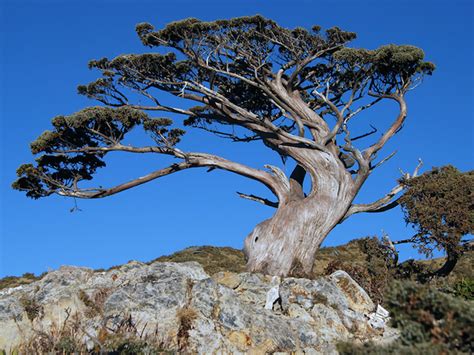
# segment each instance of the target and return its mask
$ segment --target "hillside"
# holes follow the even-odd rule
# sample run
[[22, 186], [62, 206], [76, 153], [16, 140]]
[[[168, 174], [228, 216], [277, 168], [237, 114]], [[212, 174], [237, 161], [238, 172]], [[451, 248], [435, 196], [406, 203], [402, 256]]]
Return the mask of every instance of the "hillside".
[[[221, 271], [227, 271], [239, 273], [245, 271], [245, 260], [242, 250], [226, 247], [202, 246], [190, 247], [167, 256], [161, 256], [147, 263], [152, 263], [156, 261], [163, 262], [182, 262], [195, 261], [199, 263], [207, 273], [211, 275]], [[317, 253], [316, 259], [313, 270], [315, 276], [324, 275], [326, 269], [330, 262], [338, 261], [345, 262], [350, 261], [352, 265], [356, 265], [362, 267], [366, 267], [367, 262], [366, 257], [360, 246], [359, 239], [356, 239], [346, 244], [334, 247], [325, 247], [320, 249]], [[463, 256], [448, 279], [455, 281], [464, 278], [474, 279], [474, 251], [470, 251]], [[21, 276], [10, 276], [0, 279], [0, 289], [8, 288], [30, 283], [43, 277], [46, 273], [36, 276], [31, 273], [26, 273]], [[444, 258], [436, 258], [431, 260], [416, 261], [419, 263], [434, 269], [438, 267], [444, 262]]]
[[[152, 261], [173, 262], [180, 262], [195, 261], [201, 264], [207, 273], [212, 274], [221, 271], [241, 272], [245, 271], [245, 261], [243, 251], [228, 247], [198, 246], [196, 247], [190, 247], [167, 256], [162, 256]], [[319, 249], [316, 255], [316, 260], [313, 269], [313, 274], [316, 276], [324, 275], [326, 269], [330, 263], [335, 261], [346, 262], [350, 261], [353, 266], [367, 267], [367, 256], [362, 249], [358, 238], [346, 244], [333, 247], [326, 247]], [[474, 271], [472, 265], [474, 265], [474, 251], [469, 251], [460, 259], [449, 279], [474, 278]], [[421, 260], [416, 262], [433, 269], [440, 267], [444, 262], [444, 258], [435, 258], [430, 260]]]
[[[282, 282], [295, 295], [287, 298], [285, 287], [279, 289], [283, 307], [272, 318], [260, 309], [275, 280], [267, 276], [245, 273], [245, 260], [241, 250], [208, 246], [191, 247], [146, 263], [134, 261], [104, 270], [66, 267], [40, 275], [26, 274], [20, 277], [7, 277], [0, 280], [0, 309], [5, 313], [2, 319], [8, 323], [11, 315], [22, 318], [21, 325], [30, 332], [31, 343], [21, 343], [24, 350], [35, 345], [35, 327], [44, 325], [66, 305], [85, 317], [80, 320], [82, 326], [93, 326], [97, 335], [96, 345], [79, 345], [88, 332], [65, 323], [60, 333], [51, 333], [41, 341], [48, 340], [50, 345], [45, 350], [59, 349], [66, 354], [68, 344], [77, 344], [72, 349], [112, 349], [118, 353], [127, 352], [120, 346], [149, 346], [150, 342], [137, 337], [135, 323], [129, 324], [127, 318], [111, 331], [99, 331], [98, 325], [105, 314], [113, 315], [115, 311], [132, 307], [144, 319], [154, 312], [155, 306], [164, 310], [153, 321], [158, 325], [164, 322], [171, 333], [167, 343], [157, 343], [159, 349], [177, 350], [190, 344], [203, 353], [205, 344], [219, 338], [216, 349], [250, 349], [255, 345], [283, 350], [295, 349], [292, 344], [293, 334], [285, 340], [271, 332], [273, 326], [283, 329], [289, 324], [296, 329], [306, 329], [303, 342], [313, 349], [337, 350], [342, 354], [383, 354], [468, 353], [474, 346], [474, 335], [471, 330], [474, 317], [473, 251], [464, 254], [450, 277], [417, 282], [420, 271], [425, 267], [435, 269], [444, 262], [442, 258], [425, 261], [404, 262], [394, 271], [386, 267], [377, 252], [366, 252], [371, 239], [359, 239], [340, 246], [319, 249], [310, 279], [288, 279]], [[367, 309], [356, 317], [364, 333], [353, 333], [351, 322], [355, 321], [349, 310], [343, 310], [347, 301], [339, 301], [336, 314], [324, 305], [339, 292], [333, 283], [331, 296], [324, 295], [326, 282], [342, 272], [350, 279], [351, 287], [364, 296]], [[370, 332], [363, 320], [378, 302], [388, 309], [391, 317], [390, 344]], [[195, 306], [201, 313], [206, 311], [207, 303], [217, 302], [209, 314], [196, 323], [196, 314], [189, 312], [186, 303], [182, 311], [178, 308], [169, 314], [165, 312], [168, 302], [180, 302], [170, 299], [197, 291], [191, 298], [197, 300], [205, 294], [213, 299], [203, 299]], [[271, 341], [263, 344], [250, 330], [248, 321], [257, 315], [262, 331]], [[248, 315], [236, 332], [228, 331], [236, 326], [233, 319], [242, 312]], [[224, 312], [223, 307], [234, 313], [231, 318], [215, 318], [214, 312]], [[328, 337], [318, 345], [312, 345], [313, 332]], [[334, 319], [342, 321], [340, 330], [334, 333], [334, 326], [328, 326]], [[13, 335], [9, 331], [0, 336], [4, 344], [8, 344]], [[219, 332], [205, 333], [209, 324], [213, 324]], [[311, 295], [311, 305], [307, 303], [302, 295]], [[219, 295], [222, 286], [227, 288], [225, 297]], [[175, 289], [174, 277], [183, 278]], [[359, 337], [365, 339], [363, 343], [353, 341]], [[148, 310], [150, 301], [157, 304]], [[212, 276], [212, 281], [206, 281], [206, 275]], [[290, 305], [291, 302], [304, 302], [299, 305]], [[322, 310], [309, 312], [311, 307]], [[249, 301], [253, 308], [247, 310]], [[212, 285], [213, 295], [208, 294]], [[55, 301], [62, 299], [56, 307]], [[340, 337], [338, 332], [348, 335]], [[301, 306], [310, 307], [305, 311]], [[17, 328], [5, 327], [12, 331]]]

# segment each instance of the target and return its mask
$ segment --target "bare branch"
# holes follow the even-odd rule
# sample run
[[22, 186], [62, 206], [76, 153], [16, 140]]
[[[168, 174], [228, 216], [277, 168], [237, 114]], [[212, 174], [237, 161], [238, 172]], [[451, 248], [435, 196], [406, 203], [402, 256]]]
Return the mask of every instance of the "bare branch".
[[258, 202], [270, 207], [278, 208], [279, 204], [278, 202], [271, 201], [265, 198], [260, 197], [252, 194], [246, 194], [239, 192], [236, 193], [242, 198]]
[[167, 106], [160, 105], [152, 106], [147, 106], [131, 104], [129, 105], [124, 105], [132, 108], [147, 111], [158, 111], [175, 113], [185, 115], [193, 116], [196, 114], [191, 111]]
[[395, 245], [400, 244], [412, 243], [415, 242], [416, 238], [420, 235], [419, 234], [415, 234], [410, 238], [402, 240], [394, 241], [391, 242]]
[[395, 95], [380, 95], [372, 93], [368, 93], [373, 96], [384, 98], [389, 98], [397, 101], [400, 107], [398, 116], [387, 131], [383, 135], [378, 142], [377, 142], [364, 151], [364, 158], [368, 159], [372, 159], [374, 154], [380, 150], [390, 138], [400, 130], [407, 115], [407, 108], [406, 103], [402, 95], [399, 96]]
[[119, 151], [134, 153], [156, 153], [169, 155], [173, 155], [180, 158], [184, 158], [184, 154], [179, 149], [175, 148], [157, 146], [135, 147], [131, 146], [127, 146], [120, 144], [115, 144], [110, 146], [100, 147], [90, 147], [90, 146], [74, 149], [68, 149], [54, 150], [53, 153], [61, 154], [76, 153], [91, 153]]
[[[391, 191], [381, 198], [374, 202], [367, 204], [353, 204], [349, 209], [343, 219], [343, 220], [354, 214], [364, 212], [369, 212], [373, 213], [386, 211], [397, 206], [398, 204], [398, 199], [394, 200], [394, 197], [403, 190], [403, 186], [401, 184], [397, 184]], [[413, 173], [414, 174], [405, 173], [403, 177], [405, 179], [410, 179], [418, 176], [419, 170], [423, 164], [422, 160], [419, 158], [419, 162]]]
[[116, 186], [111, 188], [105, 189], [97, 189], [97, 191], [87, 191], [79, 189], [63, 189], [58, 191], [58, 195], [64, 196], [88, 199], [93, 199], [107, 197], [140, 185], [158, 178], [164, 176], [192, 167], [193, 167], [191, 163], [186, 162], [182, 162], [177, 164], [174, 164], [166, 168], [158, 170], [139, 178], [130, 181]]
[[[323, 145], [325, 145], [329, 142], [333, 140], [339, 132], [345, 123], [344, 118], [342, 112], [338, 108], [329, 98], [329, 86], [327, 86], [326, 96], [316, 90], [313, 90], [313, 94], [322, 99], [329, 107], [333, 112], [336, 117], [337, 121], [333, 128], [322, 140]], [[344, 110], [348, 108], [353, 99], [353, 95], [352, 94], [349, 103], [342, 109]]]
[[370, 169], [371, 171], [377, 168], [392, 158], [397, 152], [398, 151], [395, 151], [393, 152], [389, 155], [383, 159]]
[[285, 191], [289, 191], [290, 189], [290, 187], [289, 180], [285, 174], [282, 170], [275, 166], [270, 165], [266, 164], [268, 165], [264, 165], [264, 167], [271, 171], [276, 178], [280, 181], [282, 186], [284, 187]]
[[342, 124], [342, 128], [345, 134], [344, 140], [346, 144], [342, 147], [345, 151], [349, 152], [358, 164], [358, 169], [355, 183], [357, 187], [360, 187], [363, 182], [368, 175], [369, 171], [369, 163], [363, 156], [359, 149], [353, 146], [352, 141], [350, 137], [350, 132], [346, 124]]
[[369, 126], [373, 129], [372, 130], [368, 132], [361, 135], [357, 136], [353, 138], [350, 139], [353, 141], [358, 140], [369, 136], [377, 132], [378, 131], [377, 128], [371, 125]]
[[382, 100], [382, 97], [378, 97], [378, 98], [371, 102], [365, 105], [359, 107], [359, 108], [345, 116], [345, 118], [346, 122], [352, 118], [352, 117], [369, 108], [377, 103]]
[[257, 134], [249, 135], [251, 136], [244, 136], [242, 137], [232, 133], [221, 131], [207, 127], [203, 125], [198, 125], [200, 126], [195, 125], [197, 126], [192, 126], [194, 127], [214, 134], [219, 137], [223, 138], [227, 138], [233, 141], [234, 142], [249, 142], [258, 140], [262, 140], [261, 136]]
[[85, 147], [77, 149], [54, 151], [59, 154], [84, 152], [93, 153], [102, 152], [121, 151], [133, 153], [154, 153], [170, 155], [185, 160], [182, 163], [174, 164], [167, 168], [158, 170], [146, 176], [106, 190], [96, 189], [97, 191], [89, 191], [61, 186], [60, 195], [83, 198], [92, 198], [105, 197], [152, 180], [162, 176], [168, 175], [174, 172], [193, 167], [212, 167], [228, 171], [259, 181], [265, 185], [281, 200], [289, 190], [289, 184], [288, 180], [284, 174], [279, 168], [266, 165], [267, 169], [271, 170], [272, 174], [262, 170], [255, 169], [239, 163], [227, 160], [221, 157], [212, 154], [192, 152], [185, 152], [173, 147], [157, 147], [153, 146], [145, 147], [135, 147], [116, 144], [116, 145], [104, 147]]

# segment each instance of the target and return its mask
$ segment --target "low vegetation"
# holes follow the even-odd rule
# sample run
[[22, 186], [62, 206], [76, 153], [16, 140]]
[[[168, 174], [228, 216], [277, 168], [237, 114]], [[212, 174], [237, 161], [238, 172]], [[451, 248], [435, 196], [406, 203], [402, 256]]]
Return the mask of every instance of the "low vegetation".
[[34, 298], [30, 298], [25, 296], [26, 297], [24, 297], [20, 299], [20, 303], [26, 313], [27, 316], [30, 321], [32, 321], [42, 314], [42, 307], [38, 304]]
[[385, 347], [373, 345], [369, 343], [358, 346], [348, 343], [340, 344], [338, 349], [341, 354], [450, 354], [471, 353], [474, 348], [474, 335], [472, 331], [472, 321], [474, 317], [474, 310], [472, 301], [468, 301], [463, 297], [448, 294], [428, 284], [422, 285], [409, 280], [401, 281], [397, 280], [392, 282], [385, 295], [385, 306], [390, 310], [392, 318], [391, 325], [400, 330], [400, 338], [390, 345]]
[[221, 271], [229, 271], [238, 273], [245, 272], [245, 260], [243, 251], [228, 247], [199, 246], [201, 247], [191, 247], [167, 256], [162, 256], [149, 262], [152, 263], [157, 261], [164, 262], [180, 262], [195, 261], [202, 265], [202, 266], [207, 273], [211, 275]]
[[409, 260], [399, 265], [394, 264], [392, 257], [382, 251], [375, 253], [373, 249], [377, 247], [375, 238], [366, 238], [349, 243], [357, 246], [365, 258], [365, 265], [345, 261], [340, 259], [330, 263], [326, 271], [331, 273], [335, 267], [345, 270], [365, 288], [374, 300], [379, 302], [391, 312], [391, 326], [400, 330], [400, 338], [388, 346], [377, 346], [369, 343], [357, 346], [351, 343], [339, 344], [340, 354], [448, 354], [471, 353], [474, 348], [474, 337], [472, 331], [472, 324], [474, 317], [474, 272], [472, 268], [474, 257], [474, 251], [465, 252], [459, 259], [451, 273], [445, 277], [436, 276], [436, 270], [445, 263], [444, 258], [421, 261]]
[[[155, 337], [143, 335], [143, 330], [146, 325], [135, 321], [130, 315], [126, 315], [117, 318], [112, 321], [106, 318], [103, 319], [103, 326], [99, 331], [97, 337], [91, 337], [87, 330], [87, 318], [83, 318], [79, 313], [73, 313], [68, 309], [66, 309], [67, 317], [59, 324], [53, 324], [50, 329], [46, 331], [38, 329], [34, 330], [34, 334], [25, 338], [23, 343], [14, 349], [11, 350], [10, 354], [175, 354], [176, 352], [166, 350], [172, 347], [172, 341], [168, 339], [159, 340]], [[93, 343], [93, 349], [86, 345], [84, 339], [90, 339]], [[0, 349], [0, 355], [5, 355], [8, 353]]]
[[46, 273], [44, 273], [38, 276], [36, 276], [32, 273], [24, 273], [23, 275], [18, 277], [16, 276], [8, 276], [1, 279], [0, 280], [0, 290], [3, 289], [11, 288], [16, 287], [22, 285], [28, 284], [32, 282], [36, 281], [42, 278]]
[[464, 252], [472, 249], [472, 240], [462, 238], [474, 234], [474, 171], [462, 172], [452, 166], [448, 165], [440, 168], [435, 168], [415, 178], [409, 179], [402, 179], [401, 182], [405, 190], [404, 194], [400, 197], [399, 202], [405, 215], [405, 221], [415, 229], [416, 234], [409, 239], [395, 242], [396, 244], [407, 242], [411, 244], [421, 253], [428, 257], [432, 257], [434, 250], [443, 250], [447, 256], [438, 270], [432, 271], [438, 276], [445, 276], [449, 275]]

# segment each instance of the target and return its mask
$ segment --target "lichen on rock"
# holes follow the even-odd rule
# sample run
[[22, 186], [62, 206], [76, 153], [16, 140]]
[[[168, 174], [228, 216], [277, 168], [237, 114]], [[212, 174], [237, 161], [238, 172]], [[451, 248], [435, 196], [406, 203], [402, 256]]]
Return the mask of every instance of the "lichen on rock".
[[[87, 268], [66, 267], [50, 272], [41, 279], [30, 284], [0, 292], [0, 348], [8, 352], [49, 351], [116, 351], [126, 347], [140, 352], [169, 350], [203, 354], [216, 353], [259, 353], [273, 352], [336, 353], [336, 343], [343, 341], [366, 342], [384, 342], [384, 333], [394, 336], [390, 328], [374, 329], [369, 325], [369, 314], [375, 311], [374, 304], [362, 288], [343, 271], [314, 280], [295, 278], [276, 279], [266, 275], [228, 272], [216, 274], [211, 278], [198, 263], [155, 262], [148, 264], [133, 262], [104, 272], [95, 272]], [[270, 293], [273, 307], [267, 306]]]

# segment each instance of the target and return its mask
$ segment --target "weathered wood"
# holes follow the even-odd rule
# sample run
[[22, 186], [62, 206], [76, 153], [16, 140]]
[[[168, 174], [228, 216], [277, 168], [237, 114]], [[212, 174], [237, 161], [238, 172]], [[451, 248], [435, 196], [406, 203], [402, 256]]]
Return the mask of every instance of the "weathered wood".
[[[315, 254], [320, 245], [329, 233], [339, 222], [343, 218], [351, 204], [356, 192], [350, 176], [337, 160], [331, 160], [327, 154], [319, 153], [314, 159], [319, 161], [318, 166], [323, 167], [317, 171], [317, 179], [313, 180], [312, 192], [306, 197], [300, 199], [288, 198], [286, 203], [279, 206], [273, 217], [260, 223], [246, 238], [244, 248], [247, 259], [247, 267], [249, 271], [275, 275], [290, 275], [296, 273], [300, 276], [311, 272]], [[325, 160], [325, 165], [320, 161]]]

